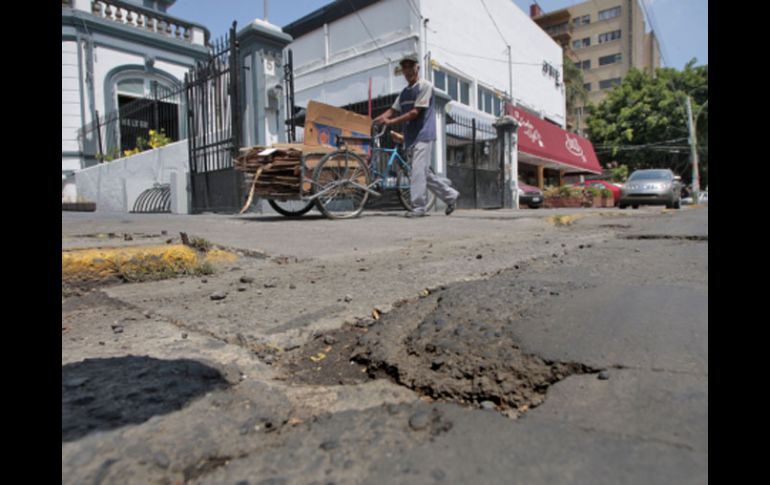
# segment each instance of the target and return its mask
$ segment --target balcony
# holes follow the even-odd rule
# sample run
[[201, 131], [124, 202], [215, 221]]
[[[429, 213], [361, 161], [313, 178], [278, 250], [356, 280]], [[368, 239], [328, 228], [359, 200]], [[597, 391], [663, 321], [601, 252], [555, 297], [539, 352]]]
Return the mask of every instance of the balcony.
[[204, 38], [202, 42], [195, 42], [194, 30], [208, 37], [208, 33], [199, 27], [174, 18], [157, 11], [117, 0], [92, 0], [91, 5], [91, 12], [94, 16], [141, 29], [161, 35], [190, 43], [204, 43], [209, 40]]
[[548, 13], [534, 19], [535, 22], [551, 37], [562, 45], [568, 45], [571, 41], [573, 30], [573, 26], [571, 22], [571, 15], [565, 8], [556, 12]]

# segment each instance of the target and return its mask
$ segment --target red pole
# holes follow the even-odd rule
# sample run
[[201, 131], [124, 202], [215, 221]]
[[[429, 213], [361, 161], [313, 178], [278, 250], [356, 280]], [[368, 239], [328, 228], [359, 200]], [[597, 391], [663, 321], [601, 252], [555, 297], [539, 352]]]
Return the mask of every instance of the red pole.
[[[372, 80], [373, 79], [369, 78], [368, 91], [368, 115], [371, 119], [372, 115]], [[371, 160], [372, 148], [371, 143], [369, 146], [369, 157]]]

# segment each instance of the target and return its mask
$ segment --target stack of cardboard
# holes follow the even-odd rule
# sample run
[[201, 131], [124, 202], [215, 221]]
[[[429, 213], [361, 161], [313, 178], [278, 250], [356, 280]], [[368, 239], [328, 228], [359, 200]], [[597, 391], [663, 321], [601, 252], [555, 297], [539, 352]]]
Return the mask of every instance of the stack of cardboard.
[[[305, 144], [275, 144], [269, 147], [257, 146], [241, 149], [241, 153], [235, 160], [234, 165], [237, 170], [244, 172], [246, 186], [249, 191], [249, 196], [243, 210], [247, 209], [255, 195], [270, 198], [291, 198], [310, 195], [313, 171], [322, 157], [326, 154], [336, 150], [336, 135], [359, 138], [356, 140], [346, 140], [347, 149], [359, 155], [364, 160], [369, 149], [368, 134], [371, 124], [371, 118], [311, 100], [308, 105], [305, 126]], [[305, 171], [303, 180], [303, 162]]]
[[[299, 196], [301, 181], [301, 168], [303, 145], [299, 144], [280, 144], [268, 148], [261, 146], [252, 147], [241, 150], [241, 155], [234, 160], [235, 168], [245, 173], [246, 184], [250, 187], [254, 184], [254, 194], [260, 196]], [[254, 182], [254, 176], [259, 173], [258, 179]]]

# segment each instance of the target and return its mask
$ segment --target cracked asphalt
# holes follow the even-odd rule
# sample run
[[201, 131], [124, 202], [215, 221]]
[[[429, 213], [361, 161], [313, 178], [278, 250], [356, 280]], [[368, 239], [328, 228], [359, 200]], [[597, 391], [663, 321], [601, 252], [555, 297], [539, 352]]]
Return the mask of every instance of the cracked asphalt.
[[[688, 208], [676, 212], [644, 207], [639, 210], [462, 211], [410, 221], [385, 212], [366, 212], [359, 220], [331, 221], [312, 216], [295, 221], [271, 216], [193, 216], [62, 213], [62, 248], [94, 247], [97, 234], [135, 234], [103, 241], [109, 245], [154, 244], [185, 232], [242, 255], [237, 262], [218, 265], [213, 275], [107, 286], [62, 299], [62, 483], [230, 483], [234, 484], [459, 483], [708, 483], [708, 208]], [[566, 225], [555, 224], [548, 216], [579, 214]]]

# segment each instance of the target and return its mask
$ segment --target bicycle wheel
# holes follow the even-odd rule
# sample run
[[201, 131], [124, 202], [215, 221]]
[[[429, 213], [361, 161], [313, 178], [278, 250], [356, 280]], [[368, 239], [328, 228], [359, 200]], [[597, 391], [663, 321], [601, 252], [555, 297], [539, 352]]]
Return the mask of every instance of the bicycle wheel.
[[268, 199], [269, 205], [277, 212], [286, 217], [300, 217], [312, 209], [314, 203], [313, 201], [307, 202], [300, 200], [290, 200]]
[[[412, 211], [411, 196], [411, 183], [408, 170], [411, 170], [411, 166], [407, 163], [404, 167], [400, 163], [396, 163], [397, 181], [397, 188], [400, 201], [406, 210]], [[426, 212], [431, 210], [434, 206], [436, 201], [436, 195], [431, 191], [426, 189], [428, 194], [428, 203], [426, 208]], [[432, 168], [429, 168], [430, 172], [435, 175], [435, 173]]]
[[336, 151], [323, 157], [314, 171], [313, 178], [313, 194], [320, 194], [315, 201], [318, 208], [323, 214], [332, 219], [346, 219], [358, 216], [363, 210], [369, 195], [365, 189], [370, 183], [369, 171], [365, 160], [354, 153], [347, 151]]

